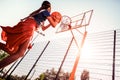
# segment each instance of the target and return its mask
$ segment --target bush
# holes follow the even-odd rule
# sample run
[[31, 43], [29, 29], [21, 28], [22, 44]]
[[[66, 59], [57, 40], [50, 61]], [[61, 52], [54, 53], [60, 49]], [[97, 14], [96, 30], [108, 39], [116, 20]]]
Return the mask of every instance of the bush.
[[[57, 73], [58, 72], [53, 69], [55, 68], [53, 68], [50, 70], [47, 69], [45, 72], [41, 73], [39, 77], [34, 80], [54, 80], [56, 77]], [[69, 80], [70, 73], [66, 72], [65, 73], [62, 69], [62, 72], [61, 70], [58, 76], [58, 80]]]

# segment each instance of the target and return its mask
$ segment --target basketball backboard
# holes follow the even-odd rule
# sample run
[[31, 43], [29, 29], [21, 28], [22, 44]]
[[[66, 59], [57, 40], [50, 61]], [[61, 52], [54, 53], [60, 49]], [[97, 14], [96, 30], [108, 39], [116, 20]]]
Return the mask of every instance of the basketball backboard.
[[72, 17], [71, 17], [65, 15], [63, 16], [59, 27], [57, 28], [56, 33], [67, 31], [71, 29], [74, 29], [86, 26], [88, 26], [90, 22], [92, 16], [93, 10], [89, 10], [91, 11], [87, 11], [85, 12]]

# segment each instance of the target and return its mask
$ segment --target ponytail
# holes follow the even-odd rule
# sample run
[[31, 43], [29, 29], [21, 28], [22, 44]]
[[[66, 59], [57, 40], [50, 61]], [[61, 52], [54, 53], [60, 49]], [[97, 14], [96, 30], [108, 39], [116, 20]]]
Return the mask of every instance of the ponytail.
[[43, 1], [43, 2], [40, 8], [37, 10], [31, 13], [29, 16], [33, 16], [40, 12], [42, 9], [48, 9], [50, 6], [51, 8], [51, 6], [50, 2], [46, 1]]

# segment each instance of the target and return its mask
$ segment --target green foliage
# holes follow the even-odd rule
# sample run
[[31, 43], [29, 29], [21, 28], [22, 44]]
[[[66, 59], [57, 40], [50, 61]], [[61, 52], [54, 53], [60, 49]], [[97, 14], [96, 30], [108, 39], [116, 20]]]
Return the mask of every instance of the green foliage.
[[1, 78], [0, 78], [0, 80], [6, 80]]
[[[56, 77], [58, 71], [55, 71], [53, 67], [51, 70], [48, 70], [48, 68], [45, 72], [41, 73], [39, 77], [34, 80], [54, 80]], [[65, 72], [62, 70], [61, 70], [58, 76], [58, 80], [69, 80], [70, 73], [66, 72]]]
[[82, 74], [81, 75], [81, 80], [89, 80], [89, 71], [87, 70], [83, 70]]
[[8, 56], [10, 55], [6, 54], [8, 53], [2, 50], [0, 50], [0, 61], [7, 57]]
[[[0, 71], [0, 80], [25, 80], [26, 76], [26, 75], [19, 76], [17, 75], [6, 75], [6, 78], [2, 79], [2, 75], [6, 74], [5, 73], [5, 70], [1, 70], [3, 71]], [[26, 79], [29, 80], [31, 79]]]
[[[58, 71], [55, 71], [53, 67], [51, 70], [48, 70], [48, 68], [45, 72], [41, 73], [36, 79], [33, 80], [54, 80], [56, 77]], [[17, 75], [9, 75], [11, 76], [7, 75], [5, 79], [0, 78], [0, 80], [24, 80], [26, 77], [26, 75], [19, 76]], [[58, 80], [69, 80], [70, 73], [66, 72], [65, 72], [62, 70], [61, 70], [58, 76]], [[0, 72], [0, 74], [4, 74], [5, 71], [3, 69], [3, 73]], [[1, 75], [0, 75], [1, 78], [3, 76]], [[30, 80], [32, 79], [28, 79], [26, 80]]]

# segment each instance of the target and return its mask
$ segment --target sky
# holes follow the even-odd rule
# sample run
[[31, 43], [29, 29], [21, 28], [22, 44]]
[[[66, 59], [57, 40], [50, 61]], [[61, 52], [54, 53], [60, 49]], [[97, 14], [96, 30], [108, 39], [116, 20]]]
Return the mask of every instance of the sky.
[[[67, 16], [71, 17], [86, 11], [93, 10], [93, 13], [91, 21], [89, 27], [87, 29], [89, 33], [91, 33], [110, 30], [120, 29], [120, 15], [119, 17], [120, 9], [120, 0], [56, 0], [48, 0], [51, 2], [52, 6], [52, 13], [53, 11], [57, 11], [59, 12], [63, 15], [67, 15]], [[27, 16], [33, 11], [39, 8], [40, 7], [43, 0], [0, 0], [0, 25], [5, 26], [13, 26], [17, 24], [20, 20], [21, 19]], [[56, 36], [55, 31], [56, 31], [56, 27], [55, 29], [51, 27], [52, 28], [50, 28], [43, 32], [44, 33], [46, 34], [46, 37], [51, 37], [49, 38]], [[64, 33], [60, 35], [67, 34], [68, 33]], [[60, 36], [59, 34], [58, 36]]]

